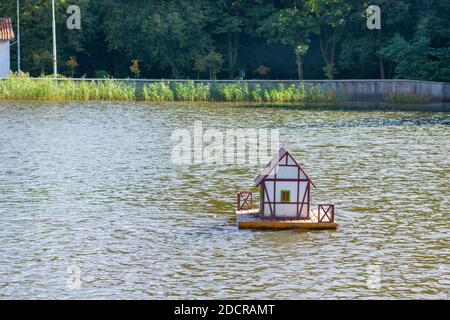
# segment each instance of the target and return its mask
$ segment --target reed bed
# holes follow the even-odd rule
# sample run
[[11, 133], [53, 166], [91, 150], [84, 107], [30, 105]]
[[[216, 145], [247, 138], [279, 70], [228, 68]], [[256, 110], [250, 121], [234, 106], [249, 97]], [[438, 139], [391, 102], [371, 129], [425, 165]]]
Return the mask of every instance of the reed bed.
[[212, 101], [235, 102], [260, 102], [281, 103], [304, 102], [333, 102], [345, 100], [344, 95], [335, 93], [331, 90], [325, 90], [318, 86], [314, 86], [307, 88], [302, 84], [285, 86], [281, 84], [274, 86], [267, 85], [263, 87], [258, 84], [250, 85], [245, 82], [239, 82], [222, 84], [214, 83], [194, 83], [193, 81], [179, 82], [167, 82], [163, 81], [149, 84], [143, 86], [141, 95], [145, 101]]
[[13, 77], [0, 81], [0, 99], [7, 100], [80, 100], [87, 101], [92, 100], [96, 101], [100, 100], [111, 101], [130, 101], [135, 100], [135, 92], [134, 87], [125, 84], [111, 79], [99, 82], [89, 81], [74, 81], [69, 79], [59, 80], [54, 80], [47, 78], [32, 79], [25, 77]]
[[427, 96], [419, 95], [404, 93], [392, 93], [385, 96], [384, 99], [385, 102], [399, 104], [425, 104], [430, 103], [431, 99], [431, 98]]
[[24, 76], [12, 75], [8, 78], [0, 81], [0, 99], [7, 100], [79, 100], [88, 101], [92, 100], [121, 101], [153, 101], [157, 102], [170, 101], [201, 101], [246, 102], [289, 103], [320, 102], [335, 102], [345, 100], [345, 97], [331, 90], [326, 90], [319, 86], [311, 86], [305, 87], [302, 83], [297, 85], [266, 85], [262, 86], [258, 84], [250, 85], [243, 81], [227, 83], [185, 81], [181, 82], [171, 81], [162, 81], [146, 84], [137, 89], [134, 85], [111, 79], [101, 81], [81, 80], [76, 81], [69, 79], [58, 80], [47, 78], [32, 79]]

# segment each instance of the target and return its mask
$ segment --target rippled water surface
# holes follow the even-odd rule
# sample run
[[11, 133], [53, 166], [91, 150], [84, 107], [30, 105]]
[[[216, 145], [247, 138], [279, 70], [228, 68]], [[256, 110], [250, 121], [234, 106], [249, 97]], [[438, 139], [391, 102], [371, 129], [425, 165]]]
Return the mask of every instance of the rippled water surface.
[[[238, 298], [297, 299], [312, 298], [331, 299], [354, 298], [449, 298], [450, 154], [450, 112], [367, 111], [318, 109], [241, 107], [226, 105], [150, 105], [114, 103], [46, 103], [0, 102], [0, 298], [115, 298]], [[281, 141], [299, 161], [319, 188], [312, 193], [312, 202], [335, 202], [338, 232], [260, 231], [237, 230], [234, 219], [235, 192], [250, 189], [260, 167], [252, 165], [175, 165], [170, 161], [173, 144], [170, 137], [174, 129], [192, 128], [194, 121], [202, 121], [204, 128], [224, 129], [239, 127], [280, 129]], [[379, 271], [380, 287], [376, 286]], [[79, 270], [80, 282], [75, 281]]]

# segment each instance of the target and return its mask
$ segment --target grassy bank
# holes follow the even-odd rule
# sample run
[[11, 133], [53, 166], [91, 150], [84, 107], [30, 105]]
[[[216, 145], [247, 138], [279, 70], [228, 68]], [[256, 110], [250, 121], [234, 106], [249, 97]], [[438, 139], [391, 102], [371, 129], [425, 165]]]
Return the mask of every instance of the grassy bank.
[[69, 79], [56, 81], [49, 78], [42, 78], [35, 80], [26, 77], [12, 76], [7, 79], [0, 81], [0, 99], [9, 100], [83, 100], [87, 101], [92, 100], [107, 100], [116, 101], [114, 100], [128, 101], [135, 100], [135, 92], [134, 88], [128, 85], [118, 82], [112, 80], [108, 80], [100, 82], [80, 81], [75, 82]]
[[285, 86], [281, 84], [277, 85], [250, 85], [244, 82], [239, 82], [222, 84], [212, 83], [200, 83], [191, 81], [181, 82], [173, 82], [161, 81], [143, 85], [139, 90], [132, 85], [111, 79], [100, 81], [74, 81], [69, 79], [56, 81], [48, 78], [31, 79], [23, 76], [10, 76], [10, 78], [0, 81], [0, 99], [7, 100], [80, 100], [87, 101], [91, 100], [124, 101], [208, 101], [241, 102], [295, 103], [314, 102], [336, 102], [345, 100], [344, 96], [331, 90], [325, 90], [320, 86], [310, 86], [306, 87], [302, 84]]

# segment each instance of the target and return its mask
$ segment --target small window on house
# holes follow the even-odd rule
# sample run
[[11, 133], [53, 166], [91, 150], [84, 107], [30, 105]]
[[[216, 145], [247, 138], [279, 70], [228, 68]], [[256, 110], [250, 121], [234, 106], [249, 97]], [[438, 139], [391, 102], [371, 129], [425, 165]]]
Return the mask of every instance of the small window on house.
[[281, 190], [281, 202], [290, 202], [290, 191], [288, 190]]

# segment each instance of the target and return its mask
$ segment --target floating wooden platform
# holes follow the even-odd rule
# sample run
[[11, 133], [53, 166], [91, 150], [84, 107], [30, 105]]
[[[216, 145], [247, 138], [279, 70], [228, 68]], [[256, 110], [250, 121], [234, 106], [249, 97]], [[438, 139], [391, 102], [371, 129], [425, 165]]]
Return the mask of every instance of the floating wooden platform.
[[334, 220], [333, 222], [327, 221], [318, 222], [317, 211], [310, 211], [310, 219], [300, 220], [275, 220], [267, 218], [262, 218], [258, 217], [259, 209], [253, 209], [247, 210], [236, 211], [237, 221], [239, 229], [269, 229], [280, 230], [293, 229], [316, 230], [336, 230], [338, 225]]

